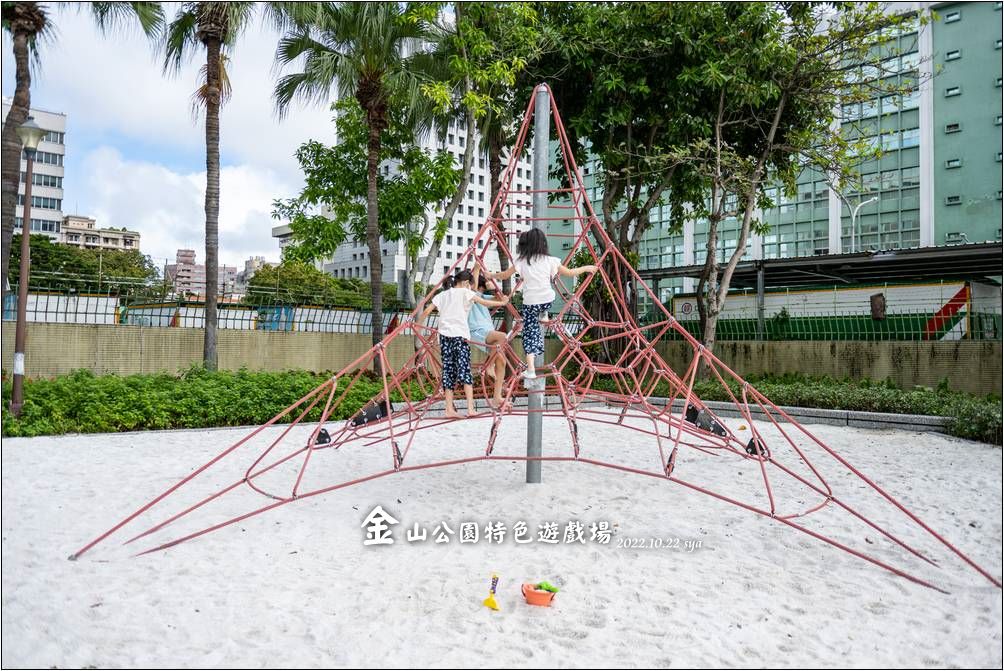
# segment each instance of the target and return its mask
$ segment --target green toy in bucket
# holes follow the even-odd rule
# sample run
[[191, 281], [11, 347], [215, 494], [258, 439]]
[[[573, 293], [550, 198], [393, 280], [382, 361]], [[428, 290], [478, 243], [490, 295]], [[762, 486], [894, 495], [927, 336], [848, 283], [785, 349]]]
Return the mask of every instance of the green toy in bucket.
[[523, 583], [521, 589], [522, 593], [528, 604], [539, 606], [549, 606], [553, 599], [559, 588], [546, 581], [536, 583]]

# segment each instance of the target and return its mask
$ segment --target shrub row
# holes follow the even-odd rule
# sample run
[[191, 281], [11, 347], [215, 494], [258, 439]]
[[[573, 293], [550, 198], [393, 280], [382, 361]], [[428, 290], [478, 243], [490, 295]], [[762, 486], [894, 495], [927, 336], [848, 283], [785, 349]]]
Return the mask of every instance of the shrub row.
[[[326, 381], [330, 375], [296, 371], [278, 373], [239, 371], [210, 373], [197, 367], [177, 376], [165, 374], [118, 376], [114, 375], [96, 376], [85, 369], [56, 379], [28, 380], [25, 386], [25, 401], [20, 418], [9, 415], [11, 382], [3, 382], [3, 436], [35, 436], [74, 433], [90, 433], [158, 429], [203, 428], [262, 424]], [[331, 413], [332, 419], [345, 419], [382, 390], [382, 385], [375, 380], [363, 378]], [[307, 419], [320, 418], [326, 396], [308, 414]], [[340, 381], [339, 394], [346, 383]]]
[[[934, 389], [901, 390], [892, 382], [876, 382], [868, 380], [841, 380], [825, 377], [814, 378], [797, 375], [789, 375], [782, 377], [749, 378], [750, 383], [776, 405], [813, 408], [950, 417], [949, 431], [956, 436], [1000, 445], [1002, 441], [1002, 399], [995, 396], [982, 397], [948, 390], [946, 384]], [[728, 401], [732, 400], [723, 386], [716, 380], [697, 381], [694, 386], [695, 395], [706, 401]], [[740, 398], [740, 385], [729, 380], [731, 393]], [[668, 388], [663, 385], [656, 388], [654, 396], [667, 396]], [[603, 386], [613, 391], [613, 384], [602, 382]]]
[[[3, 436], [32, 436], [158, 429], [203, 428], [262, 424], [328, 379], [329, 375], [299, 371], [281, 372], [209, 372], [197, 367], [178, 375], [98, 376], [83, 370], [55, 379], [28, 380], [25, 386], [25, 403], [19, 419], [9, 415], [11, 381], [3, 381]], [[940, 389], [901, 390], [888, 383], [788, 376], [750, 380], [756, 388], [778, 405], [952, 417], [950, 431], [956, 436], [998, 444], [1002, 443], [1002, 406], [1000, 397], [981, 397]], [[347, 419], [382, 390], [382, 385], [372, 377], [363, 377], [331, 414], [333, 419]], [[697, 381], [694, 391], [703, 400], [729, 401], [729, 395], [717, 381]], [[307, 417], [319, 418], [324, 403], [323, 399]], [[667, 395], [667, 388], [656, 388], [655, 395]], [[596, 385], [614, 389], [608, 379]], [[420, 396], [422, 391], [415, 386], [409, 392]], [[732, 393], [739, 395], [738, 385], [732, 384]]]

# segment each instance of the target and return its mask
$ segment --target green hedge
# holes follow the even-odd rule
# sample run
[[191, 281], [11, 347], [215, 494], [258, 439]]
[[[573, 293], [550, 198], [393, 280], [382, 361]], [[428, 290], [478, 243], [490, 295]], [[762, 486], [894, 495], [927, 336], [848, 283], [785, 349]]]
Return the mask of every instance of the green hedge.
[[[795, 375], [781, 377], [750, 378], [749, 382], [776, 405], [800, 407], [949, 417], [953, 419], [948, 428], [953, 435], [998, 445], [1002, 443], [1002, 402], [1000, 397], [992, 396], [981, 397], [948, 390], [944, 384], [937, 389], [902, 390], [890, 381], [878, 382], [867, 380], [840, 380], [824, 377], [817, 378]], [[697, 381], [694, 387], [695, 394], [704, 401], [731, 401], [730, 396], [716, 379], [712, 381]], [[654, 396], [667, 396], [667, 385], [659, 385], [654, 392]], [[739, 399], [741, 393], [738, 383], [730, 383], [731, 392]], [[615, 386], [603, 380], [599, 385], [613, 391]]]
[[[10, 380], [3, 381], [3, 436], [34, 436], [73, 433], [93, 433], [156, 429], [203, 428], [263, 424], [326, 380], [331, 375], [296, 371], [276, 373], [242, 371], [209, 373], [199, 368], [194, 368], [179, 376], [164, 374], [118, 376], [114, 375], [98, 376], [84, 370], [54, 379], [28, 380], [25, 386], [25, 402], [19, 419], [9, 414], [11, 387]], [[346, 419], [382, 390], [382, 384], [371, 378], [363, 378], [331, 414], [333, 419]], [[312, 419], [319, 418], [324, 404], [323, 398], [307, 417]]]
[[[3, 436], [31, 436], [157, 429], [202, 428], [262, 424], [326, 380], [331, 375], [296, 371], [277, 373], [240, 371], [210, 373], [196, 367], [178, 376], [167, 375], [96, 376], [85, 370], [54, 379], [29, 380], [25, 387], [25, 403], [20, 419], [9, 415], [11, 381], [3, 380]], [[1002, 406], [1000, 397], [981, 397], [950, 391], [943, 386], [935, 390], [900, 390], [890, 383], [787, 376], [754, 379], [750, 382], [777, 405], [927, 415], [940, 415], [954, 418], [949, 428], [954, 435], [1000, 445], [1002, 437]], [[371, 376], [362, 378], [332, 415], [333, 419], [346, 419], [382, 390], [382, 385]], [[695, 383], [695, 394], [707, 401], [731, 400], [717, 381]], [[323, 401], [311, 412], [310, 418], [319, 417]], [[608, 381], [599, 381], [597, 386], [613, 389]], [[415, 386], [409, 392], [420, 396], [424, 391]], [[666, 395], [666, 388], [657, 388], [654, 395]], [[739, 396], [738, 384], [731, 390]]]

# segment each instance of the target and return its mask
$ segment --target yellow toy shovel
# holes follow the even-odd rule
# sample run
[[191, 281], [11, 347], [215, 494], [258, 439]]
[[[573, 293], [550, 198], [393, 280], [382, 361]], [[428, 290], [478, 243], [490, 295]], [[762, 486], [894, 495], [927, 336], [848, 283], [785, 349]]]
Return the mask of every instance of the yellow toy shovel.
[[493, 574], [491, 582], [490, 592], [487, 598], [483, 602], [484, 605], [493, 610], [499, 610], [499, 606], [496, 599], [496, 591], [499, 579], [498, 574]]

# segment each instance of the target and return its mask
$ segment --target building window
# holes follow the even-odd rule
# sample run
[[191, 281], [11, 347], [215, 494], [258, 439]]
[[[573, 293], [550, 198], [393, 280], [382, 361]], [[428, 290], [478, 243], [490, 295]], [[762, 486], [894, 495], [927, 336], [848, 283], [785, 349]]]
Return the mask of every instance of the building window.
[[962, 159], [958, 158], [952, 158], [954, 159], [949, 159], [945, 161], [945, 168], [950, 169], [960, 168], [962, 165]]
[[957, 205], [961, 204], [961, 196], [957, 195], [946, 196], [944, 201], [946, 205], [952, 206], [953, 205]]
[[945, 60], [947, 61], [956, 60], [961, 58], [961, 50], [952, 50], [947, 52], [946, 51]]
[[945, 134], [960, 132], [961, 130], [961, 123], [951, 123], [945, 125]]
[[949, 87], [945, 89], [945, 97], [950, 97], [957, 96], [961, 94], [961, 87], [957, 86], [952, 86], [954, 87]]
[[452, 235], [447, 235], [446, 238], [446, 244], [451, 245], [453, 244], [453, 239]]
[[961, 16], [959, 11], [955, 11], [953, 12], [949, 12], [945, 14], [944, 22], [945, 24], [956, 22], [960, 20]]

